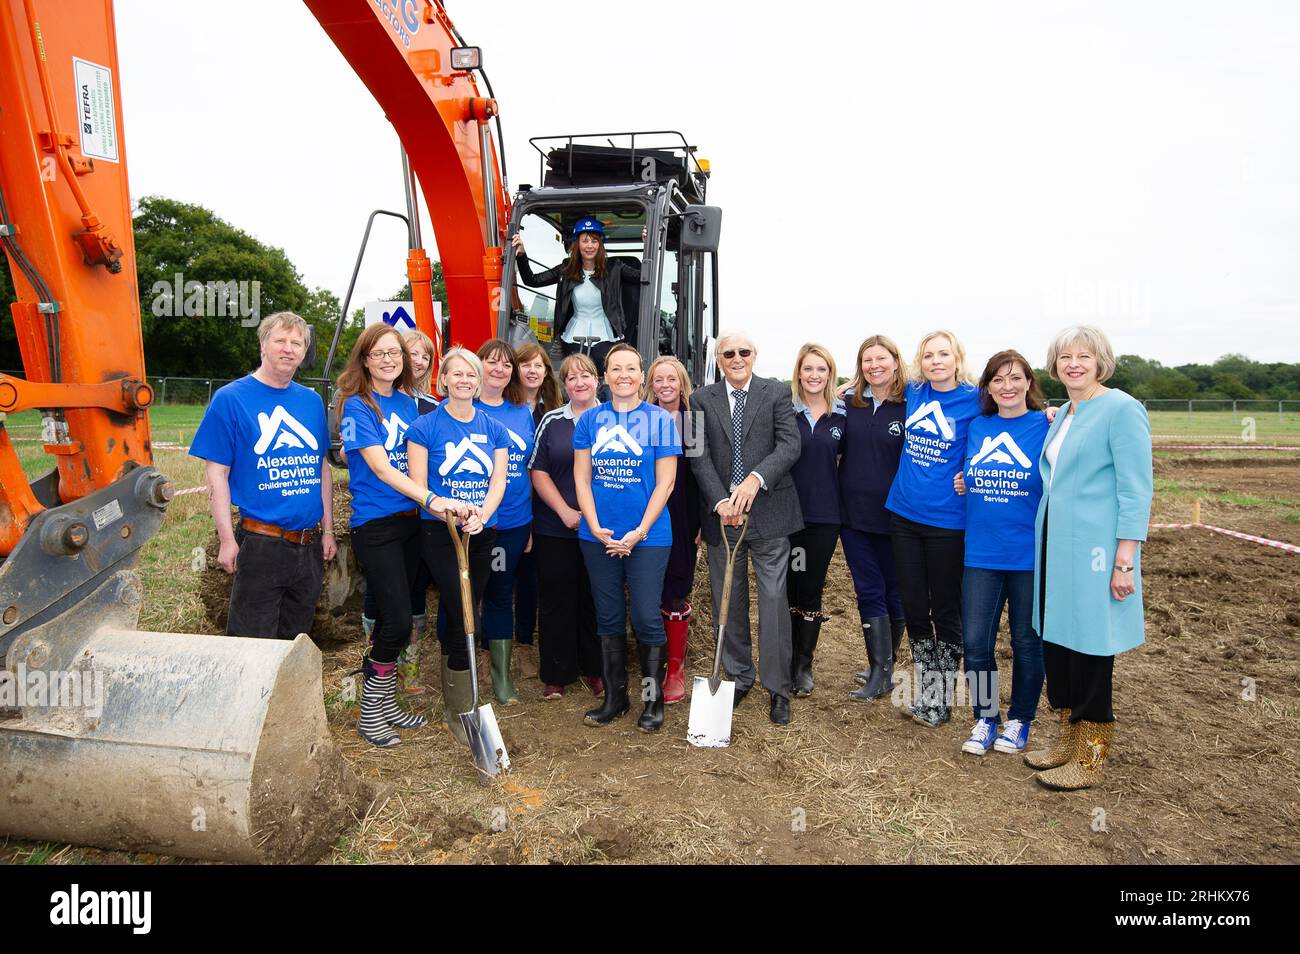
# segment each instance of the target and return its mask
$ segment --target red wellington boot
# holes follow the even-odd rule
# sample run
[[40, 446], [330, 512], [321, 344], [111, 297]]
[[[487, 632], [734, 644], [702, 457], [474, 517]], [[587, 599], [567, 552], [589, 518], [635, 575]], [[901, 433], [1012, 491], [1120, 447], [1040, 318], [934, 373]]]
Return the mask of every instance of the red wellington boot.
[[663, 612], [665, 629], [667, 640], [667, 668], [663, 686], [665, 704], [672, 704], [681, 701], [685, 696], [684, 663], [691, 608], [687, 603], [681, 612]]

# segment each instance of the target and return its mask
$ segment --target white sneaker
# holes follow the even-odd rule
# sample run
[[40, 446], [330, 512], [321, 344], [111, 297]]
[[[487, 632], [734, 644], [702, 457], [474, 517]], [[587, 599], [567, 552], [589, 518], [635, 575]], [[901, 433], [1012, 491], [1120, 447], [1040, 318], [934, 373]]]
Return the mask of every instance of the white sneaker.
[[1008, 720], [1003, 726], [1002, 730], [993, 745], [995, 751], [1005, 753], [1018, 753], [1023, 751], [1027, 744], [1029, 733], [1029, 724], [1018, 720]]

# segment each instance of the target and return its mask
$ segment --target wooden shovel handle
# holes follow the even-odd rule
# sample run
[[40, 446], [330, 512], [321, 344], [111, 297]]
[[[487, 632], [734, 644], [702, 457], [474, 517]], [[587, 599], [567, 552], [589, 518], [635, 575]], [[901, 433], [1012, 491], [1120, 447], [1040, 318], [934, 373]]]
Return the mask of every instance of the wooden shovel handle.
[[472, 594], [468, 555], [468, 543], [457, 529], [452, 518], [445, 521], [451, 536], [456, 553], [457, 559], [462, 610], [462, 616], [464, 629], [467, 634], [474, 632], [474, 624]]
[[727, 559], [724, 577], [720, 612], [717, 623], [720, 628], [724, 625], [728, 617], [734, 569], [735, 556], [748, 528], [748, 514], [742, 517], [741, 531], [734, 545], [729, 543], [726, 533], [727, 527], [719, 517], [723, 544], [727, 554]]

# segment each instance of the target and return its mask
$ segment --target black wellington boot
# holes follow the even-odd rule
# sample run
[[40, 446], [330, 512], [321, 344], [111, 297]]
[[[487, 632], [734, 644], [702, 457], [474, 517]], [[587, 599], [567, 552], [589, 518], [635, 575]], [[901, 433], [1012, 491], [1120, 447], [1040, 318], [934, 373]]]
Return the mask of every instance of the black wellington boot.
[[796, 697], [805, 697], [810, 695], [814, 689], [812, 667], [814, 654], [821, 623], [820, 616], [809, 617], [800, 612], [792, 612], [792, 694]]
[[849, 693], [850, 697], [859, 701], [870, 701], [888, 694], [892, 691], [892, 680], [895, 644], [889, 617], [875, 617], [863, 623], [864, 638], [870, 666], [866, 683], [859, 689]]
[[664, 719], [664, 702], [663, 685], [666, 672], [667, 654], [665, 645], [650, 646], [638, 643], [639, 658], [642, 676], [642, 697], [645, 702], [645, 706], [638, 720], [638, 729], [645, 732], [656, 732], [662, 727]]
[[596, 726], [605, 725], [629, 710], [626, 649], [626, 638], [622, 633], [616, 636], [600, 638], [602, 673], [605, 690], [605, 695], [601, 706], [585, 713], [584, 720], [586, 724]]

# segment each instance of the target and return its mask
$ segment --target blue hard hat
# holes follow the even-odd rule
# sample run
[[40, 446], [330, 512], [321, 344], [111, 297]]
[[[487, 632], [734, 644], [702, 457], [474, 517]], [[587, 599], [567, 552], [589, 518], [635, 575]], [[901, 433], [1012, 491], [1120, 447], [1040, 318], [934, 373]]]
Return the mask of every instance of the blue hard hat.
[[578, 220], [573, 227], [572, 235], [572, 239], [576, 240], [581, 234], [590, 232], [599, 235], [603, 242], [605, 235], [604, 229], [600, 222], [590, 217]]

